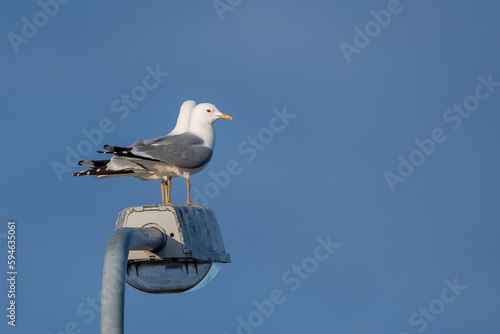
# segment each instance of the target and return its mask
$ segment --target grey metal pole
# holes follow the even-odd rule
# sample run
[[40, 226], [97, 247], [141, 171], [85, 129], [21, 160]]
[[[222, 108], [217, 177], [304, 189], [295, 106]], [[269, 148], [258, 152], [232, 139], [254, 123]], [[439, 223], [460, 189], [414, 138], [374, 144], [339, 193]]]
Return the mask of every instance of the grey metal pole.
[[101, 303], [101, 334], [124, 334], [124, 308], [125, 286], [125, 277], [129, 250], [147, 250], [151, 251], [158, 250], [164, 247], [166, 240], [165, 234], [158, 229], [153, 227], [145, 228], [130, 228], [124, 227], [114, 231], [108, 240], [105, 255], [103, 273]]

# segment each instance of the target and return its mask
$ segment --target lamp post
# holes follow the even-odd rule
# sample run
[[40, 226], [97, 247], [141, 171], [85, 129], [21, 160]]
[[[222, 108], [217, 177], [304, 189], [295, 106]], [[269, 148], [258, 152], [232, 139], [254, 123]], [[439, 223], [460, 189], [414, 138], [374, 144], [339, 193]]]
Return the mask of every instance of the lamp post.
[[123, 334], [125, 282], [137, 289], [150, 293], [178, 293], [196, 290], [205, 285], [216, 276], [223, 263], [230, 263], [230, 256], [226, 252], [219, 227], [212, 210], [201, 207], [165, 205], [155, 205], [126, 208], [120, 212], [116, 224], [115, 230], [109, 238], [105, 255], [103, 274], [101, 312], [101, 334]]

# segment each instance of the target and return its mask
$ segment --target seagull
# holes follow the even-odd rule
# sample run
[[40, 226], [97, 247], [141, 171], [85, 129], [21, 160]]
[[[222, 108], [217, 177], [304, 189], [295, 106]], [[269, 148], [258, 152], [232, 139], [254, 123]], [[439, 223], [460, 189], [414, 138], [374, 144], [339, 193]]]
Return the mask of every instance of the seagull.
[[[181, 106], [178, 118], [177, 119], [176, 125], [172, 131], [166, 135], [152, 140], [143, 140], [135, 143], [130, 146], [138, 146], [150, 144], [163, 140], [169, 136], [177, 135], [185, 132], [189, 130], [190, 116], [192, 111], [196, 105], [196, 102], [192, 100], [186, 100]], [[162, 191], [162, 204], [172, 204], [171, 199], [171, 188], [172, 184], [170, 175], [168, 176], [166, 181], [162, 181], [161, 185]]]
[[111, 154], [113, 158], [106, 160], [82, 161], [78, 164], [92, 169], [74, 173], [73, 176], [94, 175], [98, 178], [106, 178], [120, 176], [130, 176], [137, 177], [143, 180], [157, 180], [162, 181], [162, 204], [171, 204], [171, 179], [180, 176], [186, 178], [187, 192], [186, 205], [197, 206], [191, 202], [190, 191], [190, 176], [202, 171], [208, 164], [212, 156], [215, 145], [215, 135], [213, 127], [213, 123], [219, 119], [233, 120], [231, 116], [221, 113], [213, 104], [207, 103], [196, 104], [193, 100], [187, 100], [181, 107], [175, 128], [167, 135], [150, 140], [139, 141], [128, 147], [105, 145], [106, 151], [98, 151], [98, 153]]

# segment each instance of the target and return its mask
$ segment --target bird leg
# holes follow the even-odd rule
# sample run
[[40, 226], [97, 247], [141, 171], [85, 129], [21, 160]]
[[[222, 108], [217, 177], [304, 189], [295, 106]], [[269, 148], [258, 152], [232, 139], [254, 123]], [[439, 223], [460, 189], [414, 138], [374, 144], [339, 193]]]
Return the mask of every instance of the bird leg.
[[163, 205], [167, 204], [165, 202], [165, 195], [164, 190], [165, 186], [164, 182], [166, 182], [162, 180], [161, 183], [161, 189], [162, 199], [162, 203]]
[[186, 203], [188, 206], [192, 206], [203, 207], [200, 205], [194, 204], [191, 202], [190, 195], [190, 188], [191, 184], [189, 179], [186, 179], [187, 191], [187, 199]]
[[169, 176], [167, 181], [162, 181], [161, 187], [162, 193], [162, 204], [165, 205], [172, 204], [170, 194], [171, 196], [171, 191], [170, 191], [172, 183], [171, 184], [171, 179]]
[[171, 188], [172, 186], [171, 177], [168, 177], [167, 184], [167, 202], [170, 204], [172, 204], [171, 199]]

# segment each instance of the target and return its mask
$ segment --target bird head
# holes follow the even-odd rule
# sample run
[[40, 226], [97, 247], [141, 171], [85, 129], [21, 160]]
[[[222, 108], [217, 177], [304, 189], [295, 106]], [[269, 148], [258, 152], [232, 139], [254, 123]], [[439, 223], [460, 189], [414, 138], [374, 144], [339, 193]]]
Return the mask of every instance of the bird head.
[[192, 111], [191, 119], [195, 121], [204, 123], [209, 124], [213, 124], [217, 120], [221, 118], [231, 120], [233, 118], [229, 115], [221, 113], [213, 104], [207, 103], [202, 103], [197, 105]]

